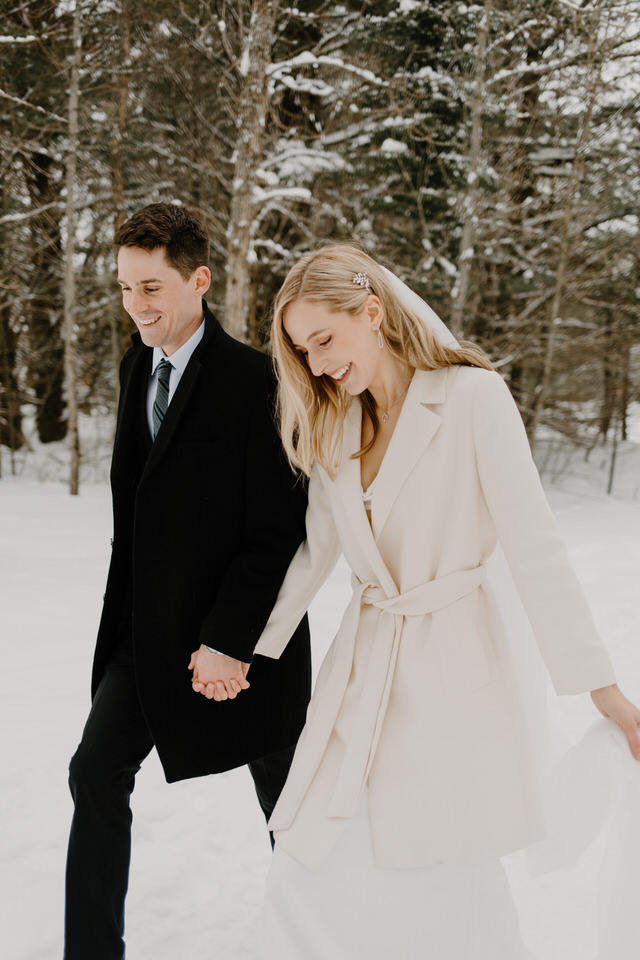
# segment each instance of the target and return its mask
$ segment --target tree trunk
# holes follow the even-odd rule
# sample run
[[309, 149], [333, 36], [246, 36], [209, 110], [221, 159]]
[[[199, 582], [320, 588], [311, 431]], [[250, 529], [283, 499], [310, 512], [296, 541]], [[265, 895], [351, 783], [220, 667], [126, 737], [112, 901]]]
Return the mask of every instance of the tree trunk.
[[460, 251], [458, 262], [458, 279], [452, 294], [452, 305], [450, 321], [451, 330], [457, 338], [462, 338], [464, 334], [463, 328], [469, 289], [473, 258], [473, 246], [476, 234], [478, 211], [479, 185], [478, 180], [480, 172], [483, 130], [483, 108], [485, 96], [485, 83], [487, 43], [492, 6], [492, 0], [485, 0], [483, 15], [478, 32], [473, 93], [471, 107], [471, 134], [467, 188], [463, 209]]
[[548, 322], [546, 344], [541, 377], [534, 394], [531, 416], [526, 425], [529, 442], [535, 450], [536, 434], [551, 382], [558, 331], [562, 321], [561, 316], [564, 298], [567, 269], [575, 238], [581, 238], [584, 216], [579, 216], [576, 201], [586, 165], [586, 156], [594, 110], [602, 82], [602, 72], [603, 66], [598, 54], [597, 41], [599, 22], [596, 14], [596, 21], [592, 26], [591, 34], [593, 38], [590, 52], [592, 72], [586, 109], [582, 119], [576, 143], [575, 156], [570, 176], [568, 180], [562, 212], [557, 266]]
[[[119, 54], [118, 61], [114, 66], [113, 79], [114, 114], [110, 147], [110, 166], [112, 193], [114, 232], [126, 219], [124, 192], [125, 175], [124, 170], [124, 147], [127, 124], [127, 115], [131, 77], [131, 30], [129, 12], [129, 0], [118, 0], [117, 9], [117, 24], [119, 44]], [[118, 306], [112, 317], [112, 335], [111, 339], [113, 363], [115, 372], [115, 400], [117, 405], [119, 389], [119, 382], [117, 374], [121, 357], [130, 344], [132, 328], [131, 319], [118, 301]]]
[[76, 303], [74, 255], [75, 249], [75, 230], [76, 154], [78, 147], [78, 114], [79, 82], [82, 53], [81, 18], [82, 12], [81, 8], [82, 0], [75, 0], [73, 19], [73, 45], [70, 78], [68, 108], [68, 134], [66, 164], [66, 215], [67, 233], [64, 258], [65, 263], [64, 284], [64, 365], [69, 445], [71, 454], [70, 467], [70, 494], [77, 495], [79, 491], [79, 477], [80, 455], [78, 431], [78, 415], [76, 361], [75, 313]]
[[254, 0], [248, 34], [244, 46], [240, 68], [244, 80], [239, 100], [236, 149], [229, 224], [227, 235], [226, 294], [226, 327], [233, 336], [244, 341], [249, 340], [249, 293], [252, 250], [253, 191], [256, 183], [256, 173], [263, 158], [268, 101], [266, 70], [270, 60], [279, 0]]
[[63, 382], [63, 350], [60, 327], [60, 284], [59, 273], [61, 265], [59, 215], [53, 204], [59, 197], [59, 186], [55, 178], [55, 163], [51, 156], [41, 153], [31, 153], [25, 172], [32, 207], [41, 211], [30, 220], [32, 255], [32, 291], [27, 308], [30, 355], [28, 363], [30, 384], [35, 394], [37, 431], [41, 442], [46, 443], [61, 440], [67, 435], [64, 417]]

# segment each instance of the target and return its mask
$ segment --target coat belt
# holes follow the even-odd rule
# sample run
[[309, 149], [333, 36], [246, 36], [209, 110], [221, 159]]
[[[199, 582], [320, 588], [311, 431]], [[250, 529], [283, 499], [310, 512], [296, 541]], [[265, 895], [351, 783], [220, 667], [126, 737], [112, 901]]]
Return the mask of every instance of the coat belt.
[[432, 629], [443, 633], [445, 647], [451, 647], [456, 668], [461, 668], [473, 689], [489, 681], [489, 667], [469, 606], [460, 602], [479, 587], [487, 575], [485, 565], [481, 564], [469, 570], [462, 570], [424, 583], [401, 594], [389, 596], [379, 584], [362, 582], [353, 574], [354, 594], [341, 627], [341, 635], [325, 682], [322, 700], [313, 703], [287, 783], [270, 822], [271, 829], [285, 829], [290, 825], [320, 762], [338, 715], [348, 685], [361, 605], [372, 605], [380, 611], [356, 713], [327, 813], [333, 817], [350, 817], [355, 814], [361, 792], [371, 769], [389, 698], [405, 618], [433, 615]]

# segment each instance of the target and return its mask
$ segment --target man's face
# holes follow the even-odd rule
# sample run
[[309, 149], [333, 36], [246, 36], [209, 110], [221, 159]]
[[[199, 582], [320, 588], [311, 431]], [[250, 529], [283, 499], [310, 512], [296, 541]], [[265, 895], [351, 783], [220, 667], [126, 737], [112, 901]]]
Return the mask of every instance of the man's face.
[[199, 326], [203, 318], [201, 299], [210, 285], [210, 272], [206, 266], [198, 267], [187, 280], [166, 261], [164, 247], [149, 251], [136, 247], [120, 247], [118, 254], [118, 281], [121, 287], [124, 307], [135, 323], [146, 346], [161, 347], [168, 357], [185, 343]]

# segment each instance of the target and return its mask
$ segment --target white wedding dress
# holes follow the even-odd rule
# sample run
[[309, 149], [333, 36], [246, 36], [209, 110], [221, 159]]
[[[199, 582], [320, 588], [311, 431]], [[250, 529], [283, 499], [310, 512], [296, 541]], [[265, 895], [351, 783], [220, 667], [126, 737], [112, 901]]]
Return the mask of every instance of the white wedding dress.
[[[369, 794], [365, 787], [355, 816], [338, 833], [331, 851], [318, 870], [309, 869], [276, 843], [268, 878], [259, 929], [259, 960], [389, 960], [395, 956], [408, 960], [536, 960], [521, 939], [517, 913], [505, 871], [499, 860], [467, 864], [446, 864], [406, 869], [381, 868], [375, 862], [369, 817]], [[625, 736], [608, 721], [596, 720], [579, 743], [556, 760], [545, 798], [549, 837], [529, 849], [528, 860], [532, 876], [576, 865], [585, 849], [606, 824], [608, 831], [598, 889], [599, 925], [598, 960], [626, 960], [640, 951], [640, 913], [636, 908], [640, 885], [636, 869], [640, 859], [640, 770], [629, 754]], [[520, 688], [523, 698], [527, 689], [532, 702], [522, 705], [541, 734], [537, 749], [543, 755], [550, 745], [541, 730], [546, 709], [540, 698], [544, 690], [544, 667], [532, 643], [516, 667], [530, 682]], [[523, 634], [522, 614], [500, 550], [491, 562], [502, 583], [502, 600], [511, 623]], [[352, 676], [347, 697], [359, 697], [357, 677]], [[549, 755], [539, 757], [542, 766], [553, 768]], [[347, 732], [338, 730], [338, 740]]]
[[523, 960], [530, 957], [521, 941], [516, 911], [504, 870], [498, 861], [473, 865], [440, 865], [416, 869], [391, 869], [378, 867], [374, 859], [368, 815], [368, 796], [365, 790], [359, 809], [320, 870], [312, 872], [276, 845], [268, 881], [260, 925], [260, 960], [391, 960], [394, 956], [406, 960]]
[[[341, 831], [328, 857], [317, 872], [307, 868], [276, 843], [260, 921], [260, 960], [390, 960], [394, 955], [407, 960], [534, 960], [521, 941], [517, 915], [505, 871], [498, 859], [475, 864], [440, 864], [422, 868], [400, 869], [383, 868], [376, 865], [370, 827], [368, 790], [365, 786], [356, 814]], [[374, 483], [363, 494], [363, 503], [369, 516]], [[346, 698], [359, 696], [357, 677], [353, 676]]]

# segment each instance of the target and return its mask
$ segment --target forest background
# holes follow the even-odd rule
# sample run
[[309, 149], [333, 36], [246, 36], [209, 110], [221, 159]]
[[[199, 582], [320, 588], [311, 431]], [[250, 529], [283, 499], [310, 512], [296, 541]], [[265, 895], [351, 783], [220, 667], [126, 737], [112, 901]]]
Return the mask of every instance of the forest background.
[[474, 340], [488, 351], [516, 397], [533, 447], [545, 431], [586, 451], [605, 443], [614, 465], [616, 445], [625, 442], [640, 388], [640, 0], [486, 0], [482, 3], [408, 0], [301, 0], [295, 5], [275, 0], [161, 0], [0, 0], [0, 470], [15, 472], [35, 445], [67, 450], [71, 491], [76, 492], [88, 456], [78, 437], [95, 435], [86, 424], [115, 422], [117, 368], [133, 327], [120, 306], [111, 241], [116, 227], [139, 206], [161, 199], [199, 208], [211, 233], [212, 307], [230, 333], [267, 350], [269, 306], [289, 266], [321, 241], [353, 239], [391, 268], [431, 303], [457, 335]]

